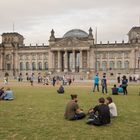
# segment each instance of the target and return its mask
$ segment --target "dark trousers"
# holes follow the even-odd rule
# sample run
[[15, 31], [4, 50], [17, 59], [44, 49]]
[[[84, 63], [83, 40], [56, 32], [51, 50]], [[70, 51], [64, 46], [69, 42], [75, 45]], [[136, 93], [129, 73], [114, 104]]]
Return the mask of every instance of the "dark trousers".
[[97, 90], [99, 93], [99, 84], [95, 83], [94, 84], [93, 93], [95, 90], [97, 86]]
[[56, 91], [60, 94], [63, 94], [65, 92], [63, 91], [58, 90]]
[[104, 90], [107, 94], [107, 86], [102, 86], [102, 92], [104, 95]]
[[70, 120], [78, 120], [82, 119], [86, 116], [85, 113], [81, 112], [83, 113], [79, 113], [75, 114], [75, 116]]
[[127, 87], [123, 87], [122, 86], [124, 95], [127, 95]]
[[106, 122], [101, 121], [99, 116], [93, 113], [88, 114], [90, 115], [88, 120], [87, 123], [87, 124], [91, 125], [100, 126], [105, 125], [110, 123], [110, 120], [106, 120]]
[[87, 124], [92, 125], [94, 125], [98, 126], [102, 125], [99, 119], [99, 117], [92, 112], [89, 114], [89, 120], [88, 118]]

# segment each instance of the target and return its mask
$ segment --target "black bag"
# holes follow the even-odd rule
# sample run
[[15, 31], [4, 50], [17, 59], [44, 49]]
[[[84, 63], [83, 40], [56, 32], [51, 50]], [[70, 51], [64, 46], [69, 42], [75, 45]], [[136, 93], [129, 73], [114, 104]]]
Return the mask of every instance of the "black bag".
[[100, 126], [101, 124], [99, 117], [99, 116], [93, 113], [92, 114], [91, 113], [87, 122], [87, 124]]

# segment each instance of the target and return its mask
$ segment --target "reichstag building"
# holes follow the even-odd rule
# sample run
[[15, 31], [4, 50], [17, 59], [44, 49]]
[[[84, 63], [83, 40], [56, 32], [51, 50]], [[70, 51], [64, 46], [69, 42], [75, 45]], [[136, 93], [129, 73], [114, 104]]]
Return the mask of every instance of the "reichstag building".
[[140, 27], [133, 27], [128, 33], [128, 41], [126, 44], [123, 40], [121, 43], [113, 42], [115, 43], [109, 43], [104, 44], [101, 42], [98, 44], [96, 44], [94, 38], [92, 28], [90, 28], [88, 32], [78, 29], [73, 29], [65, 33], [63, 37], [56, 39], [54, 30], [51, 31], [49, 42], [49, 45], [42, 44], [41, 46], [36, 44], [35, 46], [30, 45], [28, 46], [24, 45], [24, 37], [17, 32], [5, 33], [2, 34], [2, 41], [0, 45], [0, 71], [1, 75], [7, 72], [11, 75], [16, 76], [20, 73], [24, 75], [28, 73], [42, 73], [46, 72], [53, 74], [65, 74], [67, 73], [83, 75], [88, 73], [89, 74], [94, 74], [95, 72], [102, 73], [106, 73], [115, 75], [119, 73], [123, 74], [127, 73], [132, 74], [137, 73], [135, 74], [140, 74]]

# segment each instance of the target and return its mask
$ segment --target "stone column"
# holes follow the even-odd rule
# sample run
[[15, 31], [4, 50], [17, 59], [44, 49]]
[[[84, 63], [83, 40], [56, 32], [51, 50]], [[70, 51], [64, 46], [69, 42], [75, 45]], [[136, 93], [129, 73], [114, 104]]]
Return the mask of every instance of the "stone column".
[[13, 63], [12, 61], [13, 65], [13, 70], [12, 68], [13, 72], [13, 76], [15, 76], [15, 52], [12, 53], [13, 57], [12, 55], [13, 59]]
[[129, 56], [131, 56], [130, 61], [130, 68], [134, 69], [135, 71], [135, 51], [134, 47], [131, 51], [131, 55]]
[[114, 68], [117, 69], [117, 59], [115, 55], [115, 61]]
[[82, 72], [83, 66], [83, 62], [82, 59], [83, 61], [82, 56], [82, 50], [80, 50], [80, 72]]
[[136, 63], [136, 68], [139, 68], [139, 63], [138, 65], [139, 61], [139, 51], [137, 47], [135, 54], [135, 58], [136, 60], [135, 59]]
[[42, 69], [43, 71], [44, 69], [44, 53], [42, 53], [41, 56]]
[[68, 53], [69, 52], [65, 51], [64, 58], [64, 72], [68, 72]]
[[88, 49], [87, 51], [87, 67], [88, 71], [90, 67], [90, 54]]
[[125, 60], [124, 56], [124, 52], [123, 51], [122, 60], [122, 69], [126, 68], [124, 66]]
[[19, 68], [17, 67], [19, 66], [18, 63], [19, 63], [18, 59], [19, 61], [17, 52], [16, 50], [15, 55], [15, 68], [16, 72], [17, 72]]
[[0, 53], [0, 70], [2, 70], [2, 53]]
[[4, 60], [5, 54], [6, 53], [2, 52], [2, 69], [4, 72], [5, 68], [5, 60], [4, 62], [5, 58]]
[[39, 70], [38, 69], [38, 55], [36, 53], [36, 58], [35, 67], [35, 71]]
[[62, 52], [58, 51], [58, 67], [57, 72], [61, 72], [61, 53]]
[[72, 72], [75, 72], [76, 60], [76, 54], [74, 49], [73, 52], [73, 65]]
[[49, 62], [48, 60], [49, 64], [49, 71], [53, 71], [54, 65], [54, 60], [53, 53], [50, 49], [49, 54]]
[[110, 68], [109, 61], [110, 63], [109, 58], [109, 51], [107, 54], [107, 70], [110, 70]]

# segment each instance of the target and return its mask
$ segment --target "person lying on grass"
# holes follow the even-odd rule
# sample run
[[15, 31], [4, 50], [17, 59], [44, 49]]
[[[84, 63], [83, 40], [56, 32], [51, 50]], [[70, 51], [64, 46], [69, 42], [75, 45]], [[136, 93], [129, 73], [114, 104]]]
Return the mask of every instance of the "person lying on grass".
[[76, 94], [72, 94], [71, 97], [71, 99], [68, 103], [66, 107], [65, 114], [64, 115], [65, 119], [70, 120], [79, 120], [85, 117], [86, 116], [82, 109], [80, 109], [77, 103], [78, 102], [77, 95]]

